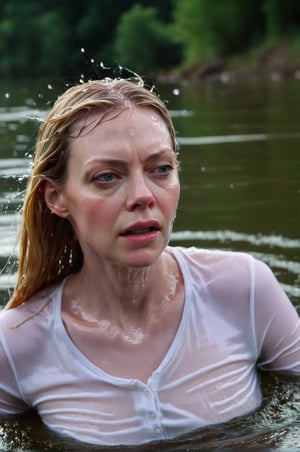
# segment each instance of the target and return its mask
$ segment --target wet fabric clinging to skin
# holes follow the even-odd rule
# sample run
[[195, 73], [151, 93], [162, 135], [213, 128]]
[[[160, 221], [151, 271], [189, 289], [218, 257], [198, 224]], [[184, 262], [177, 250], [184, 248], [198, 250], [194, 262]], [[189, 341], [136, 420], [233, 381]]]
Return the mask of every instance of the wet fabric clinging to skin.
[[300, 375], [300, 324], [298, 315], [268, 267], [245, 253], [201, 250], [195, 248], [167, 247], [177, 260], [184, 278], [185, 304], [180, 324], [173, 342], [163, 360], [146, 384], [134, 379], [126, 379], [106, 373], [86, 358], [76, 347], [66, 332], [61, 316], [61, 302], [64, 282], [43, 292], [17, 308], [1, 312], [0, 317], [0, 414], [21, 412], [28, 406], [36, 408], [46, 425], [57, 432], [85, 442], [102, 445], [139, 444], [160, 439], [170, 439], [206, 425], [222, 422], [258, 409], [262, 398], [256, 366], [262, 369], [287, 372]]

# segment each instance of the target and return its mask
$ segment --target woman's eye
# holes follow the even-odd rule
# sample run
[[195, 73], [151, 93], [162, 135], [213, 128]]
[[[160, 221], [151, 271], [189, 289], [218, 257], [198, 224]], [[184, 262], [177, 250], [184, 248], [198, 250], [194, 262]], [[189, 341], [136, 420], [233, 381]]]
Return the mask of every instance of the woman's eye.
[[107, 173], [100, 174], [94, 177], [93, 180], [97, 182], [104, 183], [109, 183], [114, 181], [117, 177], [113, 172], [105, 172]]
[[161, 175], [168, 175], [173, 169], [172, 165], [168, 164], [163, 164], [165, 165], [160, 165], [156, 168], [156, 172]]

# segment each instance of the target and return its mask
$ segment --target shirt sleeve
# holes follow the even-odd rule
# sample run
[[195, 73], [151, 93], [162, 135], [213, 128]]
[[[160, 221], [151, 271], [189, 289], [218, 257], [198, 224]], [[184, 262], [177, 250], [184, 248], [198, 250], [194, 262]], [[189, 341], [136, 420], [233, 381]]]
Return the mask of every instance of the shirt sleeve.
[[17, 414], [25, 411], [28, 407], [24, 401], [18, 384], [16, 378], [9, 361], [5, 352], [5, 348], [0, 337], [0, 415]]
[[263, 369], [300, 375], [300, 321], [298, 313], [296, 309], [290, 301], [272, 272], [267, 265], [255, 259], [254, 264], [254, 313], [253, 311], [255, 333], [257, 349], [259, 358], [258, 363], [259, 368]]

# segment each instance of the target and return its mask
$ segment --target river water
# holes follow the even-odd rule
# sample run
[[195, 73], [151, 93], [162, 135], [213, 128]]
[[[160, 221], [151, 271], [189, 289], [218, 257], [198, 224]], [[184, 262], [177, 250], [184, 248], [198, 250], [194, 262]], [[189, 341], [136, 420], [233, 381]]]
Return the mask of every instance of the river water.
[[[161, 97], [167, 101], [177, 130], [181, 165], [180, 174], [182, 190], [180, 203], [172, 237], [172, 244], [247, 251], [269, 264], [296, 307], [300, 305], [300, 80], [281, 81], [274, 80], [233, 83], [229, 80], [224, 83], [211, 82], [198, 84], [180, 83], [158, 86]], [[38, 126], [52, 102], [65, 87], [65, 81], [37, 81], [1, 82], [0, 92], [0, 307], [6, 303], [14, 284], [18, 251], [17, 234], [20, 208], [27, 177], [30, 171], [31, 157]], [[255, 413], [228, 423], [203, 429], [179, 440], [130, 448], [115, 448], [112, 450], [151, 451], [233, 450], [239, 448], [254, 447], [291, 450], [300, 447], [300, 384], [294, 379], [262, 374], [262, 384], [265, 396], [263, 406]], [[33, 413], [3, 420], [0, 424], [0, 450], [94, 450], [88, 447], [58, 438], [46, 430], [37, 416]]]

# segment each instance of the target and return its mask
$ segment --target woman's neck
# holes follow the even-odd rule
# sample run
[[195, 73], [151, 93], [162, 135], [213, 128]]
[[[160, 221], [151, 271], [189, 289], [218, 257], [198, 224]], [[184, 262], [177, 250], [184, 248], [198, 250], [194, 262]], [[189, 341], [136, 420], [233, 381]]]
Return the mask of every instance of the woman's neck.
[[150, 323], [158, 319], [159, 312], [165, 304], [170, 302], [174, 296], [179, 279], [179, 271], [176, 261], [167, 251], [161, 256], [158, 261], [149, 267], [137, 268], [112, 265], [104, 263], [96, 271], [95, 267], [91, 268], [85, 265], [78, 273], [69, 279], [64, 290], [63, 309], [83, 321], [93, 324], [111, 323], [123, 330], [134, 328], [144, 329]]

